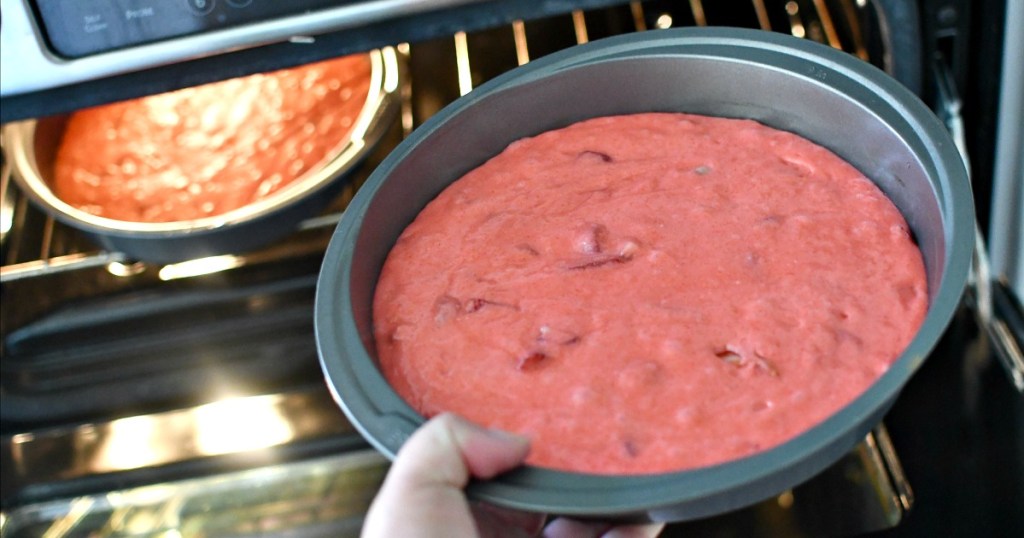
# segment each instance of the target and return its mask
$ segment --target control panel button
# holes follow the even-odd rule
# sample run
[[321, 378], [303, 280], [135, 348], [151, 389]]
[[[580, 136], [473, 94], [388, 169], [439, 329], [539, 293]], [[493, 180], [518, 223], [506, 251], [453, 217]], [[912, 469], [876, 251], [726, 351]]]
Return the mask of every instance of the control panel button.
[[152, 6], [143, 6], [136, 9], [123, 9], [122, 12], [126, 21], [142, 20], [156, 17], [158, 11]]
[[209, 14], [215, 8], [215, 0], [185, 0], [191, 10], [195, 13], [201, 15]]

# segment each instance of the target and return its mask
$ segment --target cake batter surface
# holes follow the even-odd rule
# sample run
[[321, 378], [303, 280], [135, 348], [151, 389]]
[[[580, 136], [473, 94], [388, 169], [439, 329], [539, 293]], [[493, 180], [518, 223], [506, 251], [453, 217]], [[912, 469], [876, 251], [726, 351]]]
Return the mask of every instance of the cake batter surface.
[[336, 155], [341, 150], [367, 100], [371, 74], [370, 56], [359, 54], [268, 73], [243, 77], [78, 111], [70, 117], [54, 166], [54, 193], [64, 201], [94, 215], [130, 222], [179, 222], [220, 215], [265, 198], [282, 189]]
[[670, 113], [653, 113], [592, 119], [517, 142], [443, 191], [401, 235], [384, 265], [375, 294], [374, 323], [378, 356], [384, 375], [403, 398], [426, 416], [451, 410], [483, 425], [526, 434], [534, 440], [529, 464], [565, 470], [607, 474], [644, 474], [706, 466], [750, 455], [790, 440], [850, 403], [884, 373], [910, 341], [927, 313], [927, 292], [923, 260], [899, 211], [872, 182], [831, 152], [800, 137], [750, 121]]

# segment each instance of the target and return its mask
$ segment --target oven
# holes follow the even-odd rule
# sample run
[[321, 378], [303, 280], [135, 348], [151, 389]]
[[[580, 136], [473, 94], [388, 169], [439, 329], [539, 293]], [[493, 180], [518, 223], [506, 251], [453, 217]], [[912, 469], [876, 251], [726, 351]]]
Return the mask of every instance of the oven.
[[882, 68], [921, 97], [949, 127], [969, 164], [978, 212], [978, 244], [970, 288], [943, 339], [885, 418], [845, 456], [809, 481], [753, 506], [705, 519], [669, 525], [664, 535], [758, 536], [891, 535], [1024, 536], [1024, 366], [1020, 347], [1024, 326], [1019, 299], [1024, 291], [1024, 136], [1020, 121], [1024, 103], [1024, 30], [1011, 22], [1024, 18], [1024, 3], [1013, 0], [768, 0], [706, 1], [304, 0], [286, 3], [257, 0], [121, 0], [117, 1], [5, 0], [0, 1], [1, 119], [8, 127], [97, 105], [355, 53], [385, 50], [396, 66], [395, 113], [387, 118], [377, 139], [324, 210], [296, 222], [290, 235], [256, 249], [163, 263], [140, 261], [41, 211], [21, 188], [11, 153], [4, 153], [0, 234], [3, 346], [0, 361], [0, 527], [4, 536], [353, 536], [387, 468], [387, 460], [367, 445], [330, 397], [318, 363], [313, 330], [314, 287], [327, 241], [353, 193], [392, 148], [446, 104], [501, 73], [554, 51], [603, 37], [680, 26], [745, 26], [823, 42]]

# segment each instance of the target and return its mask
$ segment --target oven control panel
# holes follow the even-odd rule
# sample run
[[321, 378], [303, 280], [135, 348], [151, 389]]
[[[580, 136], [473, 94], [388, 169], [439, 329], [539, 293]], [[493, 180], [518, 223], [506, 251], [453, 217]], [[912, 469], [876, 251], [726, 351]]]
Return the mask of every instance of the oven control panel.
[[[269, 45], [295, 43], [297, 48], [308, 47], [321, 36], [376, 26], [388, 29], [394, 20], [414, 21], [420, 17], [487, 8], [495, 3], [524, 0], [0, 0], [0, 97], [19, 96], [118, 76]], [[87, 91], [107, 93], [108, 100], [120, 96], [119, 88], [112, 86]], [[40, 98], [31, 108], [39, 107], [46, 98]]]
[[79, 58], [90, 55], [158, 41], [295, 15], [310, 13], [327, 8], [346, 6], [355, 7], [364, 2], [356, 0], [78, 0], [34, 0], [43, 31], [54, 53], [65, 58]]
[[0, 123], [39, 117], [249, 74], [273, 70], [385, 46], [449, 36], [459, 31], [471, 32], [518, 20], [529, 20], [624, 4], [629, 0], [0, 0]]

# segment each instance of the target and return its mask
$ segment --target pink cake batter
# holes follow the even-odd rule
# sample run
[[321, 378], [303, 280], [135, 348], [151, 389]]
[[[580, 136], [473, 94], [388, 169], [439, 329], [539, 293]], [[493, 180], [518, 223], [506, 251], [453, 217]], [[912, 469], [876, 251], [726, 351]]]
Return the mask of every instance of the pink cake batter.
[[732, 460], [784, 443], [834, 413], [870, 387], [909, 343], [927, 312], [925, 266], [900, 213], [872, 182], [829, 151], [802, 138], [751, 121], [660, 113], [598, 118], [519, 141], [442, 192], [403, 233], [387, 259], [376, 292], [374, 309], [377, 349], [383, 373], [403, 398], [426, 416], [452, 410], [484, 425], [527, 434], [534, 442], [528, 463], [557, 469], [598, 473], [635, 474], [694, 468]]

